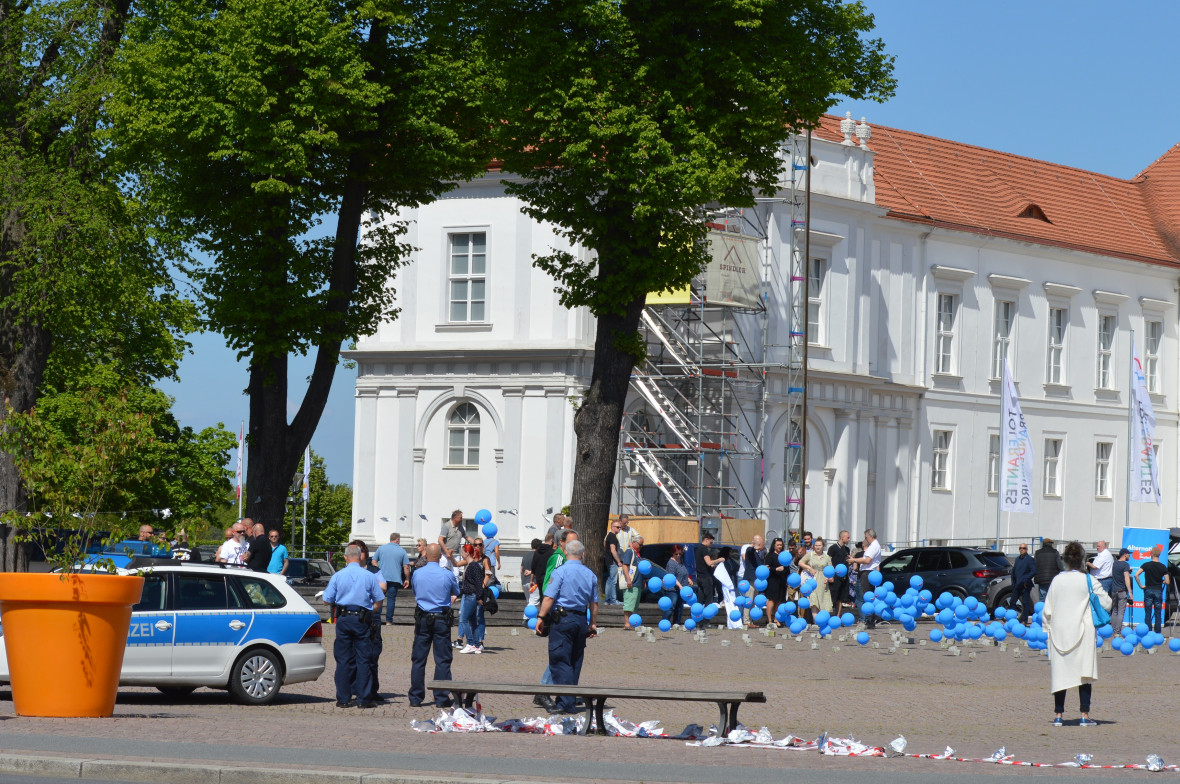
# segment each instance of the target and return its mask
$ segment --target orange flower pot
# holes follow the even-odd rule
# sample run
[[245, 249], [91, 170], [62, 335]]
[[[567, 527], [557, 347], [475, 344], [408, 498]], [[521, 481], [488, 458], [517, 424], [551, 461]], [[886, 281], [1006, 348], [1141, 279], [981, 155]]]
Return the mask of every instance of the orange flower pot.
[[100, 574], [54, 574], [0, 573], [0, 614], [15, 711], [20, 716], [65, 717], [107, 717], [113, 713], [127, 639], [132, 605], [140, 600], [144, 582], [141, 577]]

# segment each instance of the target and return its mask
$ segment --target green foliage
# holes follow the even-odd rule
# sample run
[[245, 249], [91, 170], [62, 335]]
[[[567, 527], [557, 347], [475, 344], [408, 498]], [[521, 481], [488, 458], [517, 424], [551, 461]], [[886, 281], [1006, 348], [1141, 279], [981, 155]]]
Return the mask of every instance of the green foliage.
[[[0, 432], [0, 447], [11, 455], [30, 497], [30, 512], [7, 511], [2, 518], [19, 531], [24, 541], [35, 541], [46, 551], [47, 561], [67, 572], [73, 571], [99, 529], [112, 529], [111, 541], [119, 541], [131, 533], [133, 522], [100, 521], [97, 515], [109, 498], [117, 496], [123, 484], [149, 481], [154, 470], [136, 462], [135, 456], [151, 444], [153, 437], [151, 417], [135, 408], [126, 392], [110, 396], [101, 390], [89, 389], [73, 394], [70, 400], [47, 406], [49, 411], [34, 410], [24, 414], [9, 410], [5, 425]], [[75, 530], [60, 542], [54, 529], [58, 527]]]
[[[347, 484], [333, 484], [328, 481], [325, 461], [321, 455], [311, 451], [311, 467], [308, 490], [307, 551], [311, 552], [340, 549], [348, 540], [351, 527], [352, 501], [352, 488]], [[298, 525], [294, 530], [296, 547], [302, 548], [302, 528]], [[302, 515], [301, 504], [296, 514]], [[299, 471], [303, 471], [302, 460]]]
[[758, 193], [773, 193], [781, 176], [780, 144], [789, 131], [805, 128], [835, 103], [837, 94], [882, 100], [893, 92], [892, 63], [879, 40], [864, 40], [873, 22], [861, 4], [822, 0], [569, 0], [473, 0], [468, 24], [481, 31], [480, 54], [497, 80], [488, 111], [495, 115], [496, 154], [506, 170], [520, 177], [508, 189], [526, 202], [525, 210], [536, 219], [552, 222], [569, 241], [597, 251], [583, 258], [557, 250], [534, 261], [559, 282], [563, 305], [588, 307], [595, 315], [622, 314], [637, 295], [686, 285], [707, 260], [705, 209], [711, 205], [752, 206]]

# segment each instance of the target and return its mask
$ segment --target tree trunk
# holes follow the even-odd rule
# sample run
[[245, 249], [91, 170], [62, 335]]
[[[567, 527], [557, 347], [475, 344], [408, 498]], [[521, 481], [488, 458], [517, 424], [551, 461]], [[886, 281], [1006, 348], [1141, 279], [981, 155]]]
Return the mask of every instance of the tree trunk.
[[606, 535], [617, 462], [620, 431], [631, 374], [637, 358], [618, 347], [637, 332], [646, 297], [642, 292], [628, 304], [623, 314], [598, 315], [591, 386], [574, 419], [574, 430], [577, 439], [571, 509], [575, 529], [586, 548], [584, 563], [601, 576], [603, 569], [603, 541]]

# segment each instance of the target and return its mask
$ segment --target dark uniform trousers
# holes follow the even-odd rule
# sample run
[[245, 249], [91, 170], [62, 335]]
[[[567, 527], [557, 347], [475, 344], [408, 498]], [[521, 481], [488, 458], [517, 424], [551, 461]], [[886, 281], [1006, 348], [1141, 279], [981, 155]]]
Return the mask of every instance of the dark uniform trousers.
[[[557, 621], [550, 631], [549, 640], [549, 662], [554, 685], [578, 685], [588, 634], [588, 624], [584, 610], [580, 612], [572, 611]], [[557, 701], [559, 708], [564, 711], [571, 712], [575, 710], [575, 699], [571, 696], [561, 696]]]
[[354, 693], [360, 700], [368, 700], [372, 690], [371, 641], [371, 627], [355, 615], [344, 615], [338, 618], [336, 625], [336, 636], [333, 651], [336, 664], [335, 677], [337, 702], [348, 702]]
[[[425, 697], [425, 672], [427, 657], [432, 647], [435, 663], [434, 680], [451, 680], [451, 666], [453, 655], [451, 640], [450, 626], [439, 614], [422, 616], [415, 624], [415, 633], [412, 650], [411, 686], [407, 696], [412, 705], [421, 704]], [[434, 691], [434, 701], [437, 706], [444, 707], [449, 700], [449, 691]]]
[[370, 629], [370, 639], [369, 662], [371, 677], [370, 693], [366, 696], [357, 695], [359, 701], [375, 701], [379, 699], [379, 680], [378, 673], [379, 657], [383, 650], [383, 640], [381, 634], [381, 621], [378, 613], [373, 613]]

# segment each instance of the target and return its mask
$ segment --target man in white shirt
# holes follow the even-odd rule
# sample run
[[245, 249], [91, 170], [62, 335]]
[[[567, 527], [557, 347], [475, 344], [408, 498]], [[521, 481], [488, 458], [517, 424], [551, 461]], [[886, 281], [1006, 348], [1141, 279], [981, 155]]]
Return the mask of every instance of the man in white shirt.
[[217, 563], [240, 566], [244, 564], [242, 557], [248, 546], [245, 540], [247, 522], [249, 522], [249, 517], [234, 524], [231, 538], [225, 541], [218, 551], [216, 558]]
[[1114, 559], [1108, 548], [1108, 544], [1105, 540], [1095, 543], [1098, 553], [1094, 559], [1088, 563], [1092, 577], [1098, 581], [1109, 596], [1112, 586], [1112, 571]]
[[632, 540], [640, 536], [640, 533], [629, 524], [629, 515], [625, 514], [621, 514], [618, 519], [620, 525], [620, 529], [617, 533], [617, 537], [619, 541], [619, 546], [620, 552], [625, 552], [630, 548]]
[[[864, 555], [859, 558], [850, 558], [852, 562], [859, 564], [858, 601], [863, 601], [862, 597], [874, 588], [869, 581], [870, 572], [879, 571], [881, 556], [881, 547], [877, 540], [874, 529], [866, 529], [864, 533], [865, 540]], [[876, 620], [874, 616], [867, 616], [863, 618], [867, 629], [875, 628]]]

